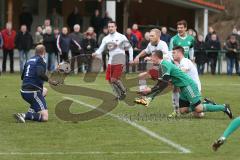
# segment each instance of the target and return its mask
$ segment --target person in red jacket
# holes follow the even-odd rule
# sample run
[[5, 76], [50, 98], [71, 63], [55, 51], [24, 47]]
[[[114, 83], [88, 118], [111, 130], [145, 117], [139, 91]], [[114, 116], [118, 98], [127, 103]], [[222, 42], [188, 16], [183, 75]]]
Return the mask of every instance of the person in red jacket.
[[139, 25], [135, 23], [134, 25], [133, 23], [132, 29], [132, 33], [136, 36], [138, 41], [138, 45], [136, 46], [140, 47], [140, 45], [143, 39], [143, 35], [142, 34], [140, 30], [139, 32], [138, 26]]
[[13, 59], [15, 43], [16, 31], [15, 32], [12, 28], [12, 23], [10, 22], [9, 21], [6, 25], [6, 29], [2, 30], [2, 34], [3, 44], [3, 59], [2, 68], [2, 72], [6, 72], [6, 65], [7, 57], [9, 54], [10, 60], [10, 73], [13, 73], [14, 71], [14, 63]]

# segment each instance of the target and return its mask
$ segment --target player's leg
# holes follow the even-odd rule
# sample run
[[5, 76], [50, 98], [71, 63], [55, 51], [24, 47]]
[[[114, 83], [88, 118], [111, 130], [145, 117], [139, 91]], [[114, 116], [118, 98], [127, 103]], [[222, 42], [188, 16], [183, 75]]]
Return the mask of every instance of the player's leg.
[[147, 83], [146, 79], [150, 78], [150, 76], [148, 72], [142, 72], [144, 73], [140, 73], [138, 76], [139, 82], [139, 92], [141, 92], [147, 87]]
[[182, 115], [183, 114], [191, 112], [190, 103], [187, 98], [185, 93], [184, 92], [180, 92], [179, 97], [179, 111]]
[[233, 117], [229, 105], [225, 104], [221, 105], [222, 104], [216, 104], [208, 103], [202, 104], [201, 101], [201, 96], [197, 86], [195, 83], [193, 83], [186, 87], [184, 87], [181, 89], [181, 93], [184, 94], [184, 95], [189, 102], [190, 102], [192, 110], [198, 113], [205, 112], [217, 112], [221, 111], [225, 113], [231, 118]]
[[114, 65], [108, 64], [108, 66], [106, 72], [106, 80], [108, 80], [110, 85], [111, 85], [112, 88], [115, 95], [116, 95], [117, 99], [121, 99], [125, 98], [126, 94], [126, 90], [121, 81], [120, 78], [122, 74], [122, 65]]
[[236, 118], [232, 121], [231, 122], [228, 126], [224, 132], [222, 136], [213, 143], [212, 147], [214, 151], [218, 151], [217, 150], [223, 143], [224, 145], [224, 143], [229, 136], [240, 127], [240, 117]]
[[123, 65], [121, 64], [116, 64], [118, 65], [113, 65], [112, 72], [111, 81], [113, 84], [114, 85], [120, 90], [120, 94], [119, 99], [121, 100], [125, 98], [126, 96], [126, 89], [123, 84], [120, 78], [121, 78], [123, 71]]
[[172, 95], [172, 102], [173, 112], [167, 116], [170, 118], [176, 117], [179, 113], [179, 96], [180, 98], [179, 92], [179, 88], [175, 87], [174, 87]]
[[[26, 91], [22, 91], [21, 94], [23, 99], [31, 105], [30, 109], [25, 113], [19, 113], [15, 114], [15, 118], [20, 122], [25, 123], [25, 120], [29, 120], [41, 122], [44, 122], [48, 120], [48, 112], [45, 99], [42, 92], [38, 91], [31, 92]], [[45, 93], [43, 94], [46, 94], [46, 90]]]

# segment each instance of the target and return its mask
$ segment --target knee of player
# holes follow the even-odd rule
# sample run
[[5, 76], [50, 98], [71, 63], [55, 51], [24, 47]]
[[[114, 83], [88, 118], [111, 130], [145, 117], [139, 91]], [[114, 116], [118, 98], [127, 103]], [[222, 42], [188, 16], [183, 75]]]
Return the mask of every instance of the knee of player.
[[197, 106], [195, 109], [195, 112], [199, 113], [203, 112], [203, 108], [201, 106]]
[[117, 79], [116, 78], [112, 78], [111, 77], [110, 82], [113, 83], [117, 82]]
[[179, 110], [181, 114], [188, 113], [189, 112], [188, 107], [183, 107], [185, 108], [180, 108]]
[[145, 80], [146, 78], [146, 73], [141, 73], [138, 75], [138, 79], [141, 80]]

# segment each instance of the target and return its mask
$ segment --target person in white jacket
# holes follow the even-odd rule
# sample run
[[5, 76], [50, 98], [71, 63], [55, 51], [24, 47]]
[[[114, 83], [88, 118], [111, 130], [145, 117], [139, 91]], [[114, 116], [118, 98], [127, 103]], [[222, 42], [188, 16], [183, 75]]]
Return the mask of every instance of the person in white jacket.
[[130, 43], [126, 37], [126, 36], [117, 32], [117, 27], [116, 22], [112, 21], [111, 20], [108, 24], [108, 28], [109, 34], [105, 37], [104, 37], [100, 46], [92, 55], [93, 57], [100, 58], [103, 56], [101, 55], [106, 48], [109, 50], [109, 59], [107, 68], [106, 73], [106, 80], [109, 81], [110, 85], [112, 86], [113, 90], [116, 95], [117, 99], [121, 100], [125, 98], [126, 96], [126, 89], [120, 79], [123, 72], [123, 65], [124, 67], [126, 61], [125, 54], [126, 50], [128, 50], [129, 54], [129, 63], [132, 64], [133, 62], [133, 49]]

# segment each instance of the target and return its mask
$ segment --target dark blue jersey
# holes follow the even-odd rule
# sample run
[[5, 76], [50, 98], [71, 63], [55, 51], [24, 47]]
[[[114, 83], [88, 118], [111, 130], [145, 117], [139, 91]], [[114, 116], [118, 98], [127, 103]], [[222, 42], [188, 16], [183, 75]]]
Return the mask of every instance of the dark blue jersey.
[[23, 79], [22, 85], [22, 89], [24, 90], [28, 89], [35, 90], [42, 90], [43, 88], [44, 81], [47, 81], [48, 79], [46, 75], [45, 76], [46, 68], [46, 64], [41, 56], [37, 55], [29, 59], [25, 64], [24, 69], [22, 75], [22, 81]]

